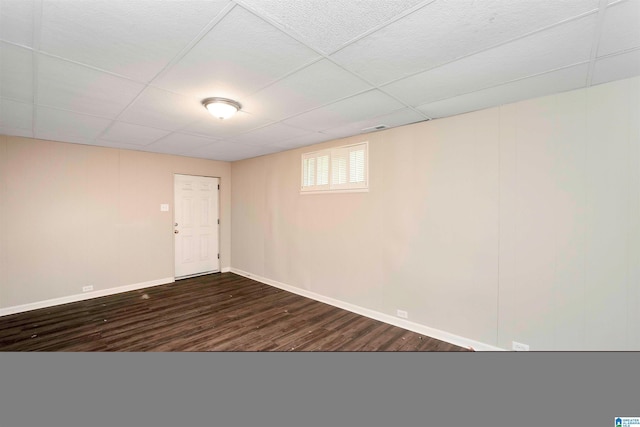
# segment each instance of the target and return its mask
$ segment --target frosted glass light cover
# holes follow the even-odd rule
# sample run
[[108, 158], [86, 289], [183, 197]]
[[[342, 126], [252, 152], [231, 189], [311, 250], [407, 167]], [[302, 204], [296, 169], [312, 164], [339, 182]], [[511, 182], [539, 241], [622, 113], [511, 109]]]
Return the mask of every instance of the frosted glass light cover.
[[203, 103], [209, 112], [213, 116], [222, 120], [227, 119], [234, 115], [240, 108], [240, 104], [234, 101], [223, 98], [211, 98], [203, 101]]

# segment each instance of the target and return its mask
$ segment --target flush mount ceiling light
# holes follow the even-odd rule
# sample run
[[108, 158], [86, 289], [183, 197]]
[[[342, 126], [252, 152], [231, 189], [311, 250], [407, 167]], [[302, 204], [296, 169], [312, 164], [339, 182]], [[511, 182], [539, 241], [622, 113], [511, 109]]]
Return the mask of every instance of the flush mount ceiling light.
[[229, 118], [241, 109], [241, 104], [236, 101], [230, 99], [224, 98], [214, 97], [205, 99], [202, 102], [203, 105], [213, 116], [222, 120]]

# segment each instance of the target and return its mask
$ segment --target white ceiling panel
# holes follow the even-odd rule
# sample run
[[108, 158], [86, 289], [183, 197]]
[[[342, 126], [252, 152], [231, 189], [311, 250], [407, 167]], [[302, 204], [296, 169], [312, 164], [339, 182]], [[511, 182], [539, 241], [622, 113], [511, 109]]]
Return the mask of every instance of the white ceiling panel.
[[257, 156], [261, 147], [245, 145], [223, 141], [194, 149], [186, 152], [182, 155], [193, 157], [197, 157], [216, 160], [229, 161], [233, 161]]
[[[356, 122], [350, 123], [347, 125], [336, 128], [323, 130], [323, 133], [336, 137], [340, 137], [364, 133], [373, 132], [372, 127], [383, 125], [390, 128], [427, 120], [423, 115], [409, 108], [405, 108], [394, 112]], [[369, 130], [364, 131], [365, 128]]]
[[588, 64], [584, 64], [509, 83], [491, 88], [419, 106], [418, 109], [430, 116], [436, 118], [444, 117], [496, 106], [504, 104], [579, 88], [585, 85], [588, 69]]
[[118, 142], [108, 141], [103, 139], [97, 138], [98, 139], [87, 141], [89, 142], [84, 142], [84, 144], [100, 146], [109, 148], [130, 150], [139, 151], [145, 151], [152, 152], [146, 147], [148, 146]]
[[271, 85], [252, 96], [244, 103], [244, 108], [250, 112], [263, 115], [274, 120], [278, 120], [313, 109], [337, 100], [372, 88], [371, 86], [347, 71], [327, 60], [321, 60]]
[[147, 82], [163, 69], [222, 9], [229, 2], [225, 1], [130, 1], [96, 0], [89, 2], [79, 0], [47, 1], [43, 2], [42, 21], [41, 49], [46, 52], [136, 79], [143, 82]]
[[327, 134], [318, 132], [315, 132], [283, 141], [274, 141], [271, 145], [282, 148], [284, 150], [297, 148], [310, 145], [315, 144], [335, 138]]
[[592, 84], [598, 84], [640, 75], [640, 49], [636, 49], [625, 53], [604, 58], [598, 59], [596, 62], [592, 79]]
[[205, 112], [203, 119], [186, 127], [183, 131], [213, 138], [231, 137], [266, 125], [271, 123], [271, 121], [262, 117], [241, 111], [229, 119], [224, 120], [220, 120], [212, 116], [203, 107], [199, 107]]
[[172, 133], [148, 146], [149, 149], [160, 152], [172, 154], [182, 154], [189, 151], [216, 143], [217, 141], [212, 139], [181, 133]]
[[33, 47], [33, 30], [34, 8], [36, 2], [24, 0], [0, 0], [0, 39], [24, 46]]
[[19, 102], [8, 99], [4, 99], [0, 98], [0, 127], [7, 128], [21, 129], [31, 131], [32, 129], [33, 109], [33, 105], [31, 104]]
[[20, 100], [31, 102], [33, 101], [33, 55], [30, 50], [5, 43], [0, 43], [0, 96]]
[[35, 137], [45, 139], [82, 143], [89, 143], [99, 135], [111, 124], [111, 120], [65, 111], [39, 106], [36, 112]]
[[392, 83], [383, 87], [385, 91], [414, 106], [468, 93], [514, 80], [579, 63], [589, 60], [597, 22], [595, 14], [570, 22], [464, 58], [430, 70]]
[[218, 96], [232, 98], [242, 102], [243, 98], [299, 67], [319, 57], [310, 49], [246, 10], [236, 7], [176, 64], [154, 82], [154, 85], [199, 98]]
[[143, 126], [120, 122], [114, 122], [100, 137], [100, 139], [113, 142], [118, 142], [137, 145], [147, 145], [167, 135], [169, 131], [152, 128]]
[[423, 0], [405, 0], [383, 1], [359, 0], [341, 1], [309, 0], [305, 1], [295, 0], [240, 0], [242, 4], [276, 22], [315, 48], [325, 53], [330, 53], [334, 51], [345, 43], [391, 19], [421, 2]]
[[296, 127], [313, 131], [320, 131], [346, 125], [352, 122], [362, 120], [369, 117], [375, 117], [402, 108], [402, 104], [389, 96], [377, 90], [374, 90], [345, 99], [319, 109], [314, 110], [286, 120], [283, 123]]
[[206, 110], [197, 99], [180, 95], [152, 87], [148, 87], [119, 117], [119, 120], [127, 122], [160, 129], [174, 131], [202, 118], [211, 117]]
[[44, 55], [38, 55], [38, 103], [42, 105], [105, 117], [114, 118], [144, 89], [144, 85], [100, 71], [80, 65]]
[[611, 6], [606, 9], [604, 22], [601, 35], [601, 39], [598, 48], [598, 56], [602, 56], [623, 50], [633, 48], [640, 46], [640, 1], [634, 0], [628, 0]]
[[15, 128], [5, 127], [0, 127], [0, 135], [6, 135], [13, 136], [26, 137], [33, 138], [33, 134], [32, 130]]
[[271, 154], [283, 151], [282, 148], [271, 145], [265, 145], [267, 146], [262, 145], [264, 146], [252, 146], [252, 147], [250, 152], [252, 157], [254, 157]]
[[[279, 147], [272, 145], [248, 145], [240, 144], [244, 147], [248, 147], [244, 153], [241, 158], [254, 157], [271, 154], [283, 151], [283, 149]], [[244, 152], [238, 151], [239, 154]], [[219, 160], [223, 160], [221, 157]]]
[[309, 131], [296, 128], [279, 123], [276, 123], [239, 135], [230, 139], [233, 142], [252, 145], [266, 145], [285, 140], [301, 136], [309, 133]]
[[439, 0], [396, 22], [348, 46], [331, 57], [375, 83], [380, 84], [419, 72], [526, 34], [588, 11], [597, 10], [599, 0], [571, 0], [567, 1], [547, 0], [506, 1], [502, 0], [479, 1], [468, 0]]

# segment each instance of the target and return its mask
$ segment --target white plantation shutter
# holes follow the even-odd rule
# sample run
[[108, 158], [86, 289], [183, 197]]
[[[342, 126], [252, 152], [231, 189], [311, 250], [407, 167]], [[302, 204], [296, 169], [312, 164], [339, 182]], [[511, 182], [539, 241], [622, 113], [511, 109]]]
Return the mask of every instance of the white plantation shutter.
[[306, 153], [302, 155], [302, 182], [301, 191], [360, 191], [368, 189], [368, 143], [364, 142], [359, 144], [344, 146], [318, 152]]
[[343, 148], [333, 149], [331, 154], [332, 166], [332, 177], [331, 188], [335, 188], [339, 185], [345, 185], [347, 182], [347, 154]]
[[315, 159], [314, 157], [303, 160], [303, 187], [307, 187], [315, 185]]
[[317, 157], [317, 178], [316, 185], [320, 186], [329, 185], [329, 153], [321, 156]]
[[365, 182], [365, 152], [364, 148], [358, 148], [349, 152], [349, 182], [353, 184]]
[[330, 188], [335, 190], [342, 189], [362, 189], [368, 187], [367, 178], [367, 142], [355, 145], [340, 147], [333, 149], [331, 153], [332, 171], [332, 180]]
[[329, 185], [329, 168], [330, 154], [328, 150], [323, 150], [325, 151], [304, 154], [302, 158], [302, 182], [301, 191], [315, 191], [327, 189]]

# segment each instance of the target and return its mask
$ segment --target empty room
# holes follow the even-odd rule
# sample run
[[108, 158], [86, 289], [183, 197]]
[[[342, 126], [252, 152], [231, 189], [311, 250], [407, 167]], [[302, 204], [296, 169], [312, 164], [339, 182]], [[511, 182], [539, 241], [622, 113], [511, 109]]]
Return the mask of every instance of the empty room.
[[122, 1], [0, 0], [0, 351], [520, 351], [640, 351], [640, 2], [633, 0], [514, 1], [430, 0], [356, 1]]

